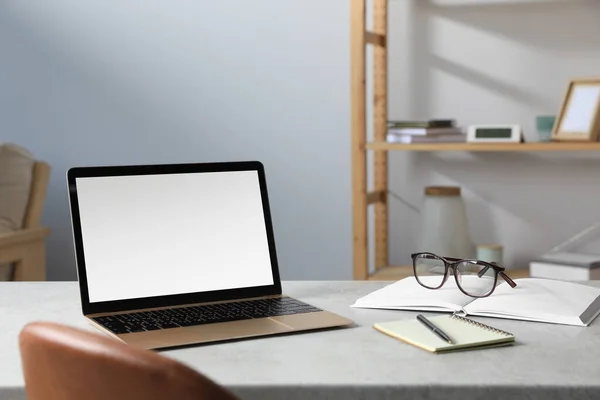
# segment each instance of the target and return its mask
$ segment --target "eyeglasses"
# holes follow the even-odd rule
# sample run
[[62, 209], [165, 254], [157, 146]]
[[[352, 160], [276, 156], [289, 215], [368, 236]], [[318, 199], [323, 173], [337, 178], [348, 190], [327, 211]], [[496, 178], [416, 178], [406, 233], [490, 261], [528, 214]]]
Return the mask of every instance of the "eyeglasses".
[[440, 289], [448, 279], [450, 269], [455, 277], [457, 286], [465, 295], [478, 298], [490, 296], [495, 288], [499, 276], [513, 288], [518, 285], [505, 273], [506, 269], [494, 263], [478, 260], [452, 258], [448, 257], [441, 257], [432, 253], [424, 252], [412, 254], [414, 275], [419, 284], [429, 289]]

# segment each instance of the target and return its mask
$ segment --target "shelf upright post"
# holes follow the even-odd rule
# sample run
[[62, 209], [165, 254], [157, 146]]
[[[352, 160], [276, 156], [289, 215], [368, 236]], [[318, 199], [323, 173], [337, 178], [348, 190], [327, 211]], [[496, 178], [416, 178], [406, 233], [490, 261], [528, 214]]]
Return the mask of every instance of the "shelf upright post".
[[366, 122], [366, 62], [365, 58], [366, 48], [366, 0], [350, 0], [350, 25], [351, 99], [351, 130], [352, 134], [351, 143], [352, 183], [353, 233], [353, 279], [358, 280], [364, 280], [368, 278], [368, 220], [367, 205]]
[[[373, 56], [373, 131], [374, 141], [385, 142], [387, 129], [387, 110], [388, 106], [387, 89], [387, 64], [388, 60], [387, 45], [387, 38], [388, 0], [373, 0], [373, 33], [380, 39], [374, 43]], [[374, 265], [376, 270], [380, 269], [389, 265], [388, 260], [389, 255], [388, 244], [388, 151], [375, 151], [374, 156], [374, 190], [377, 195], [377, 201], [374, 206], [374, 220], [375, 256]]]

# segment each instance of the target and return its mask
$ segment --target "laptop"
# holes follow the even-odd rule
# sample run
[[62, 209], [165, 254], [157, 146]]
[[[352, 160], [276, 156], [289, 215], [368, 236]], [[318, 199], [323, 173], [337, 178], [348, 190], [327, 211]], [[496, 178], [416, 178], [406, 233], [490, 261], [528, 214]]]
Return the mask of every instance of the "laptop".
[[75, 167], [66, 172], [76, 261], [83, 315], [97, 328], [126, 343], [146, 349], [157, 349], [345, 326], [354, 321], [282, 294], [264, 167], [259, 161], [216, 163]]

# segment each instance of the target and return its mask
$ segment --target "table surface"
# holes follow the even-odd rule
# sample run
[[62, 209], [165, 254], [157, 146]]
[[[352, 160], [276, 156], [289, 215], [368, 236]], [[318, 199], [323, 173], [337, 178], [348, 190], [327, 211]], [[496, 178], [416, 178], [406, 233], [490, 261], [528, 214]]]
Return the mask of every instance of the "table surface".
[[[443, 354], [433, 354], [391, 338], [372, 329], [373, 323], [415, 317], [416, 312], [350, 308], [351, 304], [358, 298], [392, 282], [283, 282], [284, 293], [354, 320], [355, 324], [351, 327], [206, 345], [160, 352], [165, 355], [185, 363], [230, 388], [244, 399], [263, 399], [276, 398], [297, 399], [342, 398], [346, 399], [439, 398], [449, 399], [472, 398], [579, 399], [600, 398], [600, 317], [588, 327], [580, 327], [487, 318], [474, 318], [515, 334], [518, 343], [510, 347]], [[0, 290], [0, 400], [25, 399], [18, 347], [18, 333], [26, 323], [36, 320], [46, 320], [94, 330], [81, 315], [77, 282], [1, 282]], [[600, 287], [599, 281], [588, 284]]]

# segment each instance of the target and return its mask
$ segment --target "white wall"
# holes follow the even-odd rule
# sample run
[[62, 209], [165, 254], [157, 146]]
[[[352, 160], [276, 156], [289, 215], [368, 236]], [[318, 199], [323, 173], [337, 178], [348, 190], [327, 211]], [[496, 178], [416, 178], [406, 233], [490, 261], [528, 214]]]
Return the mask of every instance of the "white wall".
[[0, 140], [20, 143], [53, 166], [52, 175], [43, 222], [53, 230], [48, 241], [49, 280], [75, 279], [64, 172], [73, 165], [136, 163], [158, 163], [260, 159], [266, 164], [281, 271], [283, 279], [326, 279], [351, 277], [349, 106], [348, 28], [349, 12], [346, 0], [300, 0], [158, 1], [54, 0], [0, 1]]
[[[575, 77], [600, 75], [600, 2], [587, 0], [548, 1], [466, 0], [406, 1], [390, 1], [390, 118], [454, 118], [463, 126], [474, 123], [501, 123], [522, 124], [528, 140], [536, 140], [535, 115], [557, 113], [568, 79]], [[419, 210], [423, 197], [423, 187], [432, 184], [456, 184], [463, 188], [473, 239], [479, 243], [498, 243], [505, 246], [507, 267], [523, 267], [529, 260], [600, 219], [598, 204], [600, 196], [600, 154], [482, 153], [391, 153], [391, 261], [396, 264], [407, 264], [414, 241], [414, 230], [418, 228]], [[583, 249], [600, 253], [597, 242]]]

